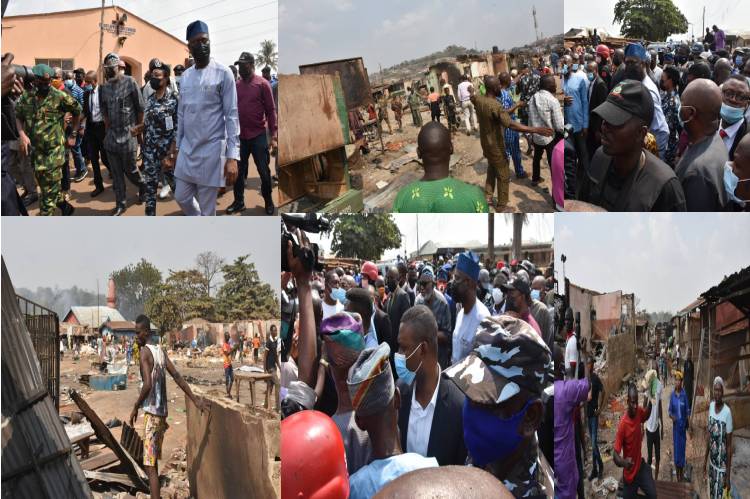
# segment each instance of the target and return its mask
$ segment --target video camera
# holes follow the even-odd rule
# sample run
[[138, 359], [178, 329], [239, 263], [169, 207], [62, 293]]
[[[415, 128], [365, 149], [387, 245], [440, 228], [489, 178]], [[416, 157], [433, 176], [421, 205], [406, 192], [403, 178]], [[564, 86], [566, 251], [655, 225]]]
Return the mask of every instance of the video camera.
[[298, 228], [305, 232], [317, 233], [330, 231], [331, 226], [330, 222], [326, 219], [314, 213], [306, 214], [281, 214], [282, 222], [281, 253], [281, 265], [282, 271], [290, 271], [289, 263], [287, 257], [287, 251], [288, 241], [292, 241], [292, 248], [293, 256], [301, 259], [306, 270], [310, 271], [314, 270], [321, 271], [322, 267], [318, 260], [318, 245], [314, 243], [311, 244], [311, 248], [302, 248], [290, 230], [292, 228]]
[[34, 81], [36, 77], [33, 73], [31, 67], [23, 65], [11, 64], [12, 67], [15, 73], [18, 78], [24, 81], [24, 84]]

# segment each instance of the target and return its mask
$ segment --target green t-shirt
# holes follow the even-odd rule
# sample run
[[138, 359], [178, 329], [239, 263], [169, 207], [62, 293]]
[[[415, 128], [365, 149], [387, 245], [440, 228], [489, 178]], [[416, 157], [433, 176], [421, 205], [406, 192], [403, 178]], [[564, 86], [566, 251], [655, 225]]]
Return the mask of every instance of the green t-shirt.
[[425, 181], [421, 180], [407, 185], [399, 191], [393, 206], [393, 213], [488, 213], [488, 207], [485, 196], [479, 187], [448, 177], [440, 180]]

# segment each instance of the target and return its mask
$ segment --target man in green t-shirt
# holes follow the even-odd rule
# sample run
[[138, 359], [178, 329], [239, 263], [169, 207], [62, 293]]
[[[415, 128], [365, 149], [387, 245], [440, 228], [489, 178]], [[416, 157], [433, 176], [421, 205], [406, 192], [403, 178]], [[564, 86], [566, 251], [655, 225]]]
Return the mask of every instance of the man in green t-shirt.
[[417, 146], [417, 155], [422, 160], [425, 172], [422, 179], [408, 184], [399, 191], [393, 206], [392, 212], [409, 213], [487, 213], [488, 205], [480, 188], [450, 177], [449, 168], [450, 159], [453, 149], [449, 129], [437, 122], [428, 122], [419, 132]]

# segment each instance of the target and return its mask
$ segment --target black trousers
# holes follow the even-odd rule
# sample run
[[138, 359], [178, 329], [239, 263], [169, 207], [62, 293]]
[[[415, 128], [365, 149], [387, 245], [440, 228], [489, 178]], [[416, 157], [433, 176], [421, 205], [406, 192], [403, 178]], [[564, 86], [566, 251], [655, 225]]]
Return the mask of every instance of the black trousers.
[[638, 498], [638, 492], [639, 488], [649, 499], [657, 499], [655, 482], [652, 476], [650, 465], [649, 467], [642, 458], [639, 470], [634, 479], [631, 483], [625, 483], [624, 486], [623, 495], [624, 499]]
[[537, 181], [541, 180], [541, 162], [542, 154], [546, 152], [548, 164], [551, 170], [552, 155], [555, 144], [555, 140], [546, 145], [540, 145], [534, 144], [534, 150], [532, 166], [532, 181]]
[[576, 151], [576, 155], [578, 159], [578, 162], [576, 176], [576, 183], [577, 181], [576, 191], [579, 197], [584, 177], [587, 174], [589, 162], [588, 157], [588, 151], [586, 141], [581, 130], [578, 132], [573, 134], [573, 140]]
[[104, 122], [92, 122], [87, 124], [85, 135], [85, 141], [87, 145], [87, 156], [91, 163], [94, 174], [94, 180], [95, 186], [103, 188], [103, 183], [99, 161], [101, 160], [104, 165], [109, 169], [109, 164], [106, 153], [104, 149], [103, 144], [105, 133], [105, 127]]
[[268, 139], [265, 132], [251, 139], [240, 139], [240, 160], [238, 164], [238, 176], [234, 186], [234, 203], [240, 206], [244, 206], [244, 196], [245, 182], [248, 176], [249, 162], [249, 158], [251, 153], [261, 180], [261, 192], [265, 202], [272, 201], [272, 181], [270, 169], [270, 153], [268, 147]]
[[647, 441], [648, 463], [649, 467], [652, 462], [652, 449], [654, 450], [655, 460], [658, 466], [660, 462], [660, 436], [658, 428], [657, 431], [652, 433], [646, 430]]

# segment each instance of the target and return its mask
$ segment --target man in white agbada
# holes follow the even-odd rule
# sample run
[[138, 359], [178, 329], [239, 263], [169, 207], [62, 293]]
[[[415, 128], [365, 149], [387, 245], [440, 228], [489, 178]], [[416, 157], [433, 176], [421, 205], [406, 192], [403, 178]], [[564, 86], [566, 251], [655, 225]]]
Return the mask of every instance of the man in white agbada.
[[[210, 58], [210, 43], [207, 25], [201, 21], [195, 21], [188, 26], [186, 36], [190, 52], [195, 60], [195, 64], [183, 73], [180, 82], [180, 100], [178, 112], [176, 145], [178, 152], [175, 170], [176, 189], [175, 197], [185, 215], [215, 216], [218, 191], [222, 186], [234, 184], [238, 173], [237, 164], [239, 157], [239, 123], [235, 80], [231, 71]], [[227, 159], [224, 166], [222, 155]]]

